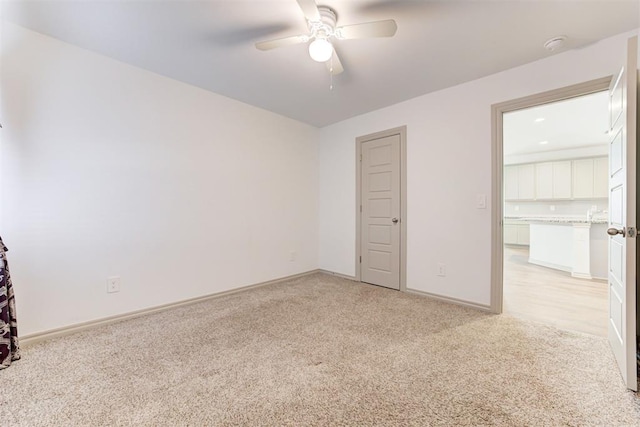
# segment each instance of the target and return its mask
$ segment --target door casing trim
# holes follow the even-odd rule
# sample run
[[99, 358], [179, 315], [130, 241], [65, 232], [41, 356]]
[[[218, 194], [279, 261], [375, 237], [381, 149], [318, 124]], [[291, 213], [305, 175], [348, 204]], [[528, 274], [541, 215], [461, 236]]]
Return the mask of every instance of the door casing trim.
[[499, 315], [503, 310], [503, 235], [503, 208], [504, 204], [503, 195], [503, 119], [504, 113], [599, 92], [608, 90], [613, 75], [597, 79], [524, 97], [491, 105], [492, 140], [492, 195], [491, 232], [492, 238], [491, 245], [492, 249], [491, 272], [491, 288], [490, 311]]
[[407, 223], [406, 160], [406, 147], [407, 125], [398, 127], [362, 136], [356, 138], [355, 144], [356, 146], [356, 196], [355, 211], [356, 215], [356, 232], [355, 277], [356, 281], [361, 282], [361, 265], [360, 261], [361, 251], [361, 214], [360, 210], [361, 198], [361, 163], [360, 159], [362, 152], [362, 144], [365, 142], [390, 136], [396, 135], [400, 136], [400, 210], [400, 292], [406, 292], [406, 261]]

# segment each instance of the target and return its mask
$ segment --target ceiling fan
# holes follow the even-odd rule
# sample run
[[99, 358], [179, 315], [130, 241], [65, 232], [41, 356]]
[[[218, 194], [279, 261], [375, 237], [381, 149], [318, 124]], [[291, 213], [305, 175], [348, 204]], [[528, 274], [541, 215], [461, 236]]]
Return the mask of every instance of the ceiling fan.
[[336, 13], [329, 7], [316, 5], [315, 0], [296, 0], [307, 21], [309, 33], [255, 43], [256, 48], [265, 51], [280, 47], [309, 42], [309, 53], [312, 59], [318, 62], [325, 62], [332, 76], [344, 72], [343, 67], [333, 47], [332, 40], [340, 40], [379, 37], [393, 37], [397, 30], [397, 24], [393, 19], [336, 27], [337, 17]]

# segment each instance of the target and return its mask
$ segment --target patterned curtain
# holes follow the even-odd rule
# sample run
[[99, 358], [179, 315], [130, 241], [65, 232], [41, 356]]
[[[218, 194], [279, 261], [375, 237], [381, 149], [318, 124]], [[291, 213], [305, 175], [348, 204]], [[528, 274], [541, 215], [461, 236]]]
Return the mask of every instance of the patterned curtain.
[[12, 361], [20, 359], [20, 353], [18, 341], [16, 313], [15, 306], [15, 299], [6, 254], [7, 249], [0, 238], [0, 369], [8, 368]]

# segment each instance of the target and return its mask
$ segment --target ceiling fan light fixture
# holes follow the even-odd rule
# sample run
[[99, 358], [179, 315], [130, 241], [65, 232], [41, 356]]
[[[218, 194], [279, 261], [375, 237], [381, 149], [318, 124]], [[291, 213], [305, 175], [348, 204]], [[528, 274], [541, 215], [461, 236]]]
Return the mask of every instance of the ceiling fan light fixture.
[[317, 38], [309, 44], [309, 54], [311, 58], [315, 61], [320, 62], [324, 62], [328, 61], [331, 57], [333, 53], [333, 47], [331, 43], [327, 40], [322, 38]]

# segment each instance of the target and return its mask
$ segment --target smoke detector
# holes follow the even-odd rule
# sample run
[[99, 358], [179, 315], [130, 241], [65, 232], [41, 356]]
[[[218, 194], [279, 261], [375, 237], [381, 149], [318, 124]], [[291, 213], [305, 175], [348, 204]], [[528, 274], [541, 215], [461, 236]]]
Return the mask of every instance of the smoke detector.
[[566, 36], [557, 36], [547, 40], [544, 44], [544, 48], [550, 51], [553, 51], [563, 46], [567, 38]]

